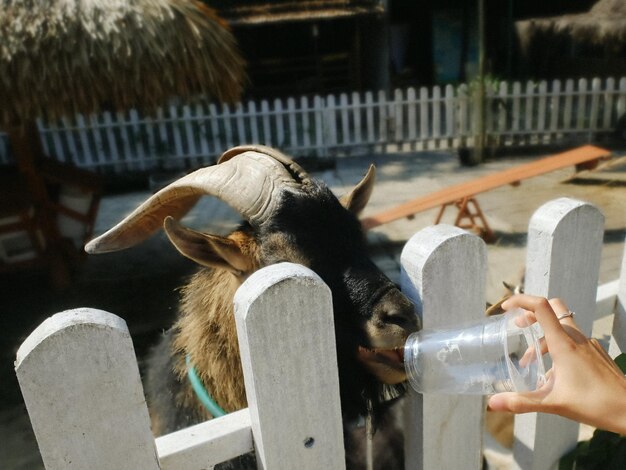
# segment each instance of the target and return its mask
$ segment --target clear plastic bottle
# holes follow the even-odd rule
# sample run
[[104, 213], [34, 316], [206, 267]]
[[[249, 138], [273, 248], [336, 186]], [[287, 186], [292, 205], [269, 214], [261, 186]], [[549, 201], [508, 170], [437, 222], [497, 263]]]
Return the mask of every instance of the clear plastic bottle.
[[407, 340], [404, 350], [405, 367], [411, 386], [420, 393], [460, 394], [476, 394], [485, 395], [507, 391], [530, 391], [539, 387], [545, 382], [545, 368], [536, 331], [529, 324], [522, 310], [513, 311], [462, 327], [434, 330], [424, 330], [411, 334]]

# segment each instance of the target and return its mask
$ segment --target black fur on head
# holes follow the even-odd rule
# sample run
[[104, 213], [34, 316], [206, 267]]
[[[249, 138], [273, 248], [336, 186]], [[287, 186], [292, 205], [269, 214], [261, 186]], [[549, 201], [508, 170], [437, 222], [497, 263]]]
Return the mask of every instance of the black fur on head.
[[[275, 215], [256, 230], [255, 236], [260, 248], [260, 259], [262, 266], [286, 260], [306, 265], [318, 274], [331, 289], [333, 304], [343, 419], [355, 419], [360, 415], [366, 415], [370, 400], [374, 413], [382, 410], [380, 405], [387, 400], [400, 396], [405, 390], [404, 381], [391, 385], [383, 383], [371, 373], [358, 358], [359, 347], [369, 348], [402, 346], [404, 337], [417, 328], [417, 318], [410, 302], [371, 260], [367, 252], [365, 236], [357, 217], [344, 207], [324, 184], [313, 181], [304, 191], [296, 193], [285, 192]], [[385, 329], [391, 329], [391, 338], [378, 343], [371, 336], [378, 333], [382, 336], [388, 333]], [[283, 246], [279, 248], [272, 240], [281, 239]]]

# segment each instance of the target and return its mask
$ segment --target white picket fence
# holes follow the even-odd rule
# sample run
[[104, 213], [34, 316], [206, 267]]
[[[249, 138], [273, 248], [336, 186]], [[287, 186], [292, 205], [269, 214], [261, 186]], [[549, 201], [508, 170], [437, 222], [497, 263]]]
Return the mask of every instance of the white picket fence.
[[[284, 263], [255, 272], [235, 294], [235, 312], [249, 408], [161, 437], [153, 439], [131, 338], [122, 318], [89, 308], [62, 312], [46, 320], [23, 343], [17, 354], [16, 372], [45, 465], [49, 469], [83, 468], [114, 469], [207, 469], [222, 461], [255, 450], [261, 469], [345, 469], [342, 436], [331, 293], [316, 274], [302, 266]], [[588, 335], [595, 319], [615, 312], [612, 351], [626, 350], [626, 258], [622, 266], [621, 280], [597, 287], [604, 219], [597, 207], [565, 197], [548, 203], [537, 210], [529, 224], [526, 289], [531, 294], [562, 297], [577, 314], [577, 322]], [[440, 225], [424, 229], [409, 240], [402, 253], [401, 289], [415, 301], [426, 328], [457, 324], [482, 317], [485, 303], [486, 247], [482, 240], [456, 227]], [[481, 469], [483, 397], [409, 394], [405, 412], [407, 469]], [[576, 443], [579, 424], [552, 415], [532, 414], [516, 417], [515, 469], [548, 469]]]
[[[231, 107], [205, 103], [174, 105], [159, 109], [154, 117], [141, 116], [136, 110], [124, 112], [66, 118], [56, 125], [40, 122], [39, 126], [45, 151], [55, 158], [89, 168], [111, 168], [116, 171], [195, 167], [212, 163], [224, 150], [243, 143], [259, 143], [280, 148], [295, 156], [333, 156], [371, 152], [407, 151], [429, 149], [448, 149], [472, 145], [478, 130], [476, 114], [478, 110], [475, 85], [447, 86], [443, 87], [398, 89], [389, 96], [385, 91], [347, 94], [256, 101]], [[487, 86], [486, 121], [487, 143], [492, 146], [501, 146], [556, 143], [568, 139], [588, 141], [613, 130], [617, 119], [626, 112], [626, 79], [594, 79], [501, 83]], [[0, 135], [0, 162], [10, 159], [6, 136]]]

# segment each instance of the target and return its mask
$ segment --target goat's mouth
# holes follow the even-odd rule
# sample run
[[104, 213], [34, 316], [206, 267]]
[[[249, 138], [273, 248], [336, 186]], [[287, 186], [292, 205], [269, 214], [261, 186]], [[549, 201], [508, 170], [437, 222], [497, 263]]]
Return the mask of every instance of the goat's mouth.
[[388, 348], [367, 348], [359, 345], [357, 353], [357, 357], [362, 364], [380, 381], [387, 384], [397, 384], [406, 381], [406, 374], [404, 366], [404, 347]]

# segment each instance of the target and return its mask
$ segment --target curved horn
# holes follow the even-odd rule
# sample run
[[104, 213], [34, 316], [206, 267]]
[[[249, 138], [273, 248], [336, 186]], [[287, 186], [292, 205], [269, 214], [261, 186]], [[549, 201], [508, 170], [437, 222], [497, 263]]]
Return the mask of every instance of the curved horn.
[[303, 184], [308, 185], [311, 181], [310, 177], [306, 171], [290, 157], [286, 155], [274, 148], [262, 145], [243, 145], [241, 146], [234, 147], [224, 152], [218, 160], [218, 164], [227, 161], [244, 152], [253, 151], [268, 155], [285, 165], [293, 174], [296, 179]]
[[183, 177], [167, 186], [152, 196], [112, 229], [88, 243], [84, 249], [89, 253], [102, 253], [120, 250], [133, 246], [145, 240], [161, 227], [166, 216], [171, 216], [178, 220], [187, 213], [203, 195], [211, 195], [223, 200], [250, 222], [257, 225], [262, 223], [272, 214], [279, 202], [279, 194], [285, 189], [297, 190], [301, 185], [293, 176], [282, 160], [288, 158], [282, 154], [280, 159], [264, 150], [253, 151], [245, 150], [226, 159], [221, 158], [219, 164], [198, 170]]

